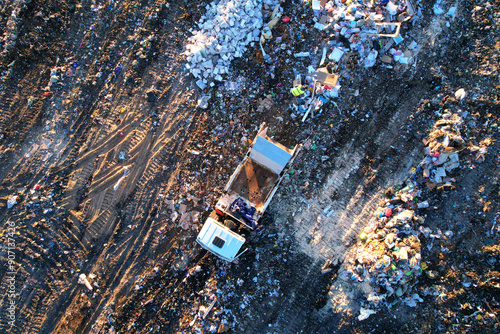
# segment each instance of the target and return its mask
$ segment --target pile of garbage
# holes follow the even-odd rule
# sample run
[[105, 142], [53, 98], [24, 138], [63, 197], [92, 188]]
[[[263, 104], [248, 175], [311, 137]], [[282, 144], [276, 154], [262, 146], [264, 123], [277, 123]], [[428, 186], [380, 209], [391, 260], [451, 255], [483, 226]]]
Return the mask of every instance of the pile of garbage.
[[[373, 291], [367, 295], [367, 308], [362, 308], [358, 320], [364, 320], [382, 306], [381, 302], [394, 303], [400, 300], [405, 304], [412, 307], [423, 300], [413, 289], [419, 277], [428, 265], [421, 259], [421, 238], [450, 238], [454, 234], [450, 231], [434, 235], [428, 227], [424, 227], [424, 218], [414, 214], [416, 210], [429, 208], [429, 203], [421, 199], [424, 187], [430, 190], [452, 190], [455, 178], [448, 176], [451, 172], [460, 166], [459, 151], [465, 148], [466, 144], [459, 132], [468, 112], [460, 110], [454, 113], [447, 109], [441, 114], [441, 119], [437, 121], [425, 140], [425, 157], [407, 181], [400, 186], [388, 188], [385, 192], [386, 198], [380, 207], [375, 219], [368, 224], [360, 235], [360, 242], [347, 257], [346, 270], [342, 272], [341, 278], [347, 281], [361, 282], [368, 281]], [[476, 161], [483, 161], [489, 143], [485, 139], [480, 146], [473, 146], [469, 149], [474, 153]]]
[[[374, 66], [379, 59], [387, 67], [391, 67], [393, 63], [412, 64], [420, 48], [416, 41], [406, 41], [401, 34], [403, 24], [414, 23], [422, 16], [417, 6], [412, 0], [396, 1], [382, 1], [378, 3], [358, 1], [312, 1], [312, 8], [314, 12], [314, 27], [320, 31], [324, 39], [322, 47], [305, 50], [297, 50], [288, 43], [296, 39], [294, 29], [304, 30], [304, 24], [296, 26], [294, 15], [288, 17], [283, 8], [274, 0], [266, 0], [262, 3], [254, 0], [246, 1], [222, 1], [207, 6], [207, 12], [203, 15], [186, 48], [187, 62], [186, 67], [196, 79], [197, 86], [202, 89], [216, 85], [213, 81], [224, 81], [223, 77], [229, 73], [231, 61], [242, 56], [248, 46], [260, 48], [263, 58], [271, 65], [269, 73], [274, 80], [274, 66], [280, 62], [283, 49], [297, 61], [309, 63], [306, 73], [298, 74], [295, 70], [293, 86], [290, 92], [296, 97], [290, 105], [293, 119], [300, 115], [303, 122], [310, 116], [312, 118], [321, 114], [322, 108], [331, 102], [339, 109], [333, 100], [339, 97], [341, 71], [348, 63], [353, 66], [360, 65], [368, 68]], [[281, 21], [286, 25], [287, 33], [274, 38], [272, 29]], [[274, 104], [259, 101], [260, 111], [270, 108]], [[206, 108], [206, 101], [199, 100], [200, 107]]]
[[263, 17], [262, 8], [270, 8], [278, 2], [274, 0], [264, 0], [263, 2], [255, 0], [222, 0], [217, 3], [213, 2], [206, 7], [206, 12], [201, 18], [198, 24], [199, 30], [192, 31], [193, 36], [189, 38], [185, 53], [188, 61], [187, 68], [194, 77], [198, 79], [197, 84], [203, 90], [207, 85], [214, 86], [212, 79], [223, 81], [222, 75], [228, 73], [231, 61], [235, 58], [241, 57], [249, 44], [259, 41], [263, 24]]
[[336, 39], [336, 43], [332, 43], [327, 47], [332, 51], [328, 58], [338, 63], [346, 51], [357, 52], [366, 69], [374, 66], [378, 57], [389, 67], [395, 62], [406, 64], [410, 64], [419, 47], [415, 41], [409, 44], [405, 51], [402, 47], [404, 38], [401, 34], [401, 25], [410, 22], [414, 23], [421, 15], [411, 0], [397, 1], [384, 0], [377, 3], [365, 1], [349, 1], [333, 0], [331, 1], [313, 1], [312, 7], [316, 14], [316, 22], [314, 27]]
[[431, 190], [435, 188], [442, 189], [447, 188], [454, 189], [452, 183], [456, 180], [446, 174], [460, 166], [458, 152], [466, 147], [464, 141], [460, 135], [460, 127], [462, 123], [462, 118], [457, 114], [453, 114], [447, 109], [443, 114], [441, 120], [437, 121], [429, 135], [429, 138], [423, 141], [426, 145], [426, 156], [419, 166], [417, 172], [422, 173], [422, 177], [428, 189]]
[[[455, 178], [448, 176], [452, 171], [460, 166], [460, 162], [458, 153], [467, 147], [477, 162], [483, 162], [489, 146], [492, 142], [491, 138], [487, 138], [483, 140], [477, 145], [471, 145], [467, 146], [460, 133], [464, 120], [469, 114], [469, 112], [460, 110], [454, 114], [449, 109], [445, 109], [441, 115], [441, 119], [436, 122], [427, 139], [424, 139], [425, 149], [426, 156], [416, 170], [416, 175], [421, 176], [423, 181], [429, 190], [436, 188], [440, 190], [446, 189], [451, 190], [456, 189], [451, 182], [455, 182]], [[459, 89], [455, 94], [456, 100], [462, 100], [466, 94], [463, 89]]]

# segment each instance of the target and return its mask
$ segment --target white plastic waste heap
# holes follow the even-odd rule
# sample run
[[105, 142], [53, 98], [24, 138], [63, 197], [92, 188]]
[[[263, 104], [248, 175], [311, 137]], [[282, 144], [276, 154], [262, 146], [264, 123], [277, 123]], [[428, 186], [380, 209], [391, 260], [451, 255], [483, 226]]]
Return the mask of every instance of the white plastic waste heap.
[[211, 79], [222, 80], [221, 74], [228, 73], [229, 67], [232, 60], [243, 55], [247, 46], [251, 43], [259, 41], [259, 32], [263, 25], [262, 5], [267, 4], [271, 9], [279, 2], [276, 0], [221, 0], [207, 5], [206, 12], [201, 18], [198, 24], [199, 30], [192, 31], [193, 36], [189, 38], [185, 53], [188, 61], [186, 67], [197, 80], [197, 85], [202, 89], [211, 84]]

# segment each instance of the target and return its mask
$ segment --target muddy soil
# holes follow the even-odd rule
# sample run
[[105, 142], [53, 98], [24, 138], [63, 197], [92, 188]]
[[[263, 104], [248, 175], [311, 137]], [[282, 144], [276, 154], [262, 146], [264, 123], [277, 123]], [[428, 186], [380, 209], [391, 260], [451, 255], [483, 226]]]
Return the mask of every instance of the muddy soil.
[[[204, 11], [204, 1], [140, 1], [3, 1], [0, 16], [3, 37], [0, 58], [0, 159], [1, 279], [0, 330], [6, 333], [184, 333], [207, 332], [255, 333], [499, 333], [499, 224], [499, 109], [498, 59], [500, 51], [498, 1], [442, 3], [458, 6], [456, 17], [434, 15], [433, 3], [421, 3], [422, 19], [404, 28], [404, 34], [421, 46], [414, 64], [387, 67], [380, 63], [368, 69], [352, 60], [343, 67], [341, 96], [305, 122], [292, 116], [290, 92], [294, 70], [306, 72], [307, 67], [279, 48], [269, 52], [273, 62], [266, 62], [255, 47], [235, 62], [229, 78], [238, 88], [219, 83], [211, 90], [209, 109], [196, 107], [201, 92], [184, 68], [186, 39]], [[488, 150], [482, 163], [469, 148], [461, 152], [461, 167], [454, 172], [454, 189], [422, 191], [431, 206], [420, 211], [430, 229], [454, 232], [452, 238], [422, 240], [422, 259], [429, 267], [414, 288], [425, 301], [412, 308], [399, 302], [384, 305], [364, 322], [356, 319], [365, 303], [361, 285], [344, 283], [337, 278], [346, 255], [375, 211], [386, 187], [401, 184], [424, 157], [424, 138], [445, 109], [468, 111], [460, 132], [469, 147], [488, 140]], [[263, 219], [263, 227], [249, 237], [248, 250], [237, 262], [228, 265], [200, 248], [194, 240], [261, 122], [267, 122], [275, 139], [287, 145], [305, 144]], [[278, 24], [276, 32], [290, 48], [313, 50], [326, 40], [313, 26], [311, 9], [298, 3], [285, 2], [283, 11], [292, 18], [290, 25]], [[296, 22], [311, 26], [300, 38], [292, 35]], [[204, 319], [197, 318], [201, 306], [206, 307], [217, 297], [214, 307]], [[317, 219], [327, 206], [333, 213], [328, 223], [320, 224]], [[464, 100], [456, 99], [454, 93], [461, 87], [468, 93]], [[93, 290], [81, 283], [80, 274], [85, 274]], [[266, 98], [270, 105], [261, 107]]]

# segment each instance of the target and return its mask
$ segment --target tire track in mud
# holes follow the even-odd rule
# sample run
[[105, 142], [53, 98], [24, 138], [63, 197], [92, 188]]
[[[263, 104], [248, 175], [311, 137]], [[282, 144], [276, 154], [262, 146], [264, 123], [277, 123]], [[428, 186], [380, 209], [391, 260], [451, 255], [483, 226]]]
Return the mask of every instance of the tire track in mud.
[[[148, 167], [145, 172], [139, 183], [138, 188], [145, 189], [139, 197], [139, 198], [133, 201], [136, 204], [130, 204], [125, 210], [125, 217], [133, 217], [127, 220], [131, 223], [136, 223], [143, 214], [144, 207], [152, 207], [152, 204], [155, 203], [157, 195], [159, 192], [158, 188], [153, 182], [150, 177], [161, 169], [162, 163], [168, 165], [174, 162], [177, 157], [176, 151], [185, 146], [181, 141], [169, 149], [165, 149], [166, 145], [162, 145], [156, 150], [152, 150], [152, 154], [149, 162], [153, 161]], [[151, 251], [149, 250], [144, 251], [143, 248], [147, 248], [152, 238], [151, 234], [154, 229], [151, 227], [140, 236], [134, 244], [129, 247], [129, 253], [139, 253], [132, 262], [128, 260], [127, 269], [118, 269], [124, 271], [123, 278], [112, 284], [112, 286], [116, 286], [116, 291], [110, 293], [111, 296], [124, 295], [129, 291], [122, 292], [119, 290], [124, 289], [124, 281], [126, 282], [136, 273], [142, 270], [143, 263], [139, 261], [139, 257], [147, 258]], [[166, 140], [165, 136], [161, 136], [156, 142], [157, 144]], [[150, 214], [151, 226], [153, 226], [155, 219], [153, 214]], [[173, 178], [178, 171], [175, 171], [171, 178]], [[169, 191], [166, 187], [163, 191]], [[155, 212], [153, 207], [151, 212]], [[171, 240], [176, 240], [173, 236]], [[142, 242], [142, 246], [137, 246]], [[188, 139], [183, 141], [187, 143]], [[190, 129], [187, 127], [186, 132]], [[131, 288], [125, 288], [127, 290]]]
[[[175, 261], [165, 262], [156, 267], [162, 267], [158, 272], [144, 275], [144, 279], [140, 282], [141, 288], [132, 294], [120, 309], [122, 314], [118, 319], [118, 327], [128, 331], [132, 329], [138, 333], [143, 333], [152, 328], [157, 331], [172, 332], [179, 328], [182, 313], [177, 311], [191, 306], [189, 301], [184, 298], [186, 294], [203, 288], [206, 277], [212, 275], [213, 271], [206, 271], [203, 275], [197, 274], [196, 278], [189, 277], [187, 266], [192, 268], [198, 265], [206, 268], [213, 264], [206, 251], [197, 249], [181, 261], [186, 267]], [[174, 241], [164, 255], [164, 259], [173, 259], [180, 256], [177, 251], [179, 241]]]
[[[157, 252], [154, 246], [158, 247], [160, 243], [153, 241], [152, 231], [159, 227], [153, 228], [155, 224], [154, 219], [146, 237], [148, 241], [142, 241], [146, 238], [142, 237], [136, 239], [143, 244], [137, 252], [145, 259], [149, 258], [154, 260], [158, 269], [163, 266], [165, 259], [177, 262], [169, 270], [176, 272], [186, 265], [192, 266], [205, 252], [197, 248], [192, 250], [192, 254], [188, 256], [179, 254], [180, 243], [187, 245], [194, 241], [194, 237], [180, 238], [184, 234], [182, 229], [175, 230], [171, 229], [164, 232], [169, 234], [167, 239], [161, 243], [161, 252]], [[129, 260], [127, 264], [128, 269], [118, 269], [124, 272], [123, 278], [117, 279], [111, 285], [115, 290], [109, 294], [115, 300], [119, 301], [117, 307], [132, 308], [140, 307], [146, 299], [155, 299], [148, 302], [148, 307], [156, 308], [160, 312], [166, 305], [164, 301], [153, 297], [159, 295], [166, 295], [161, 282], [154, 279], [149, 284], [160, 285], [156, 288], [148, 290], [147, 294], [141, 289], [138, 293], [133, 292], [130, 283], [133, 277], [144, 271], [144, 262], [140, 262], [140, 257], [134, 255], [134, 260]], [[140, 196], [124, 209], [125, 225], [128, 221], [132, 224], [136, 224], [139, 217], [142, 213], [141, 208], [148, 206], [144, 203], [147, 199], [153, 203], [159, 193], [167, 193], [174, 183], [175, 176], [184, 168], [180, 163], [171, 174], [160, 178], [164, 180], [161, 187], [151, 196], [147, 195], [149, 187], [155, 187], [154, 181], [149, 182], [148, 173], [145, 173], [144, 184], [138, 187], [146, 189]], [[186, 150], [190, 138], [184, 140], [185, 144], [169, 147], [163, 144], [166, 139], [166, 133], [171, 132], [170, 140], [183, 136], [176, 132], [171, 131], [172, 125], [167, 128], [163, 128], [160, 136], [153, 146], [152, 157], [148, 160], [153, 168], [149, 170], [158, 170], [163, 165], [172, 165]], [[200, 126], [194, 117], [183, 131], [187, 133], [192, 133], [193, 125]], [[155, 319], [148, 316], [144, 319], [142, 310], [140, 318], [132, 321], [146, 323]], [[105, 321], [104, 313], [96, 322], [99, 329]], [[173, 300], [180, 300], [181, 294], [177, 294]], [[169, 272], [168, 277], [178, 276]], [[134, 254], [136, 250], [132, 249], [129, 253]], [[178, 284], [179, 288], [183, 286], [182, 281]], [[125, 257], [123, 250], [119, 256]], [[103, 308], [108, 310], [111, 308], [107, 306]], [[146, 268], [146, 273], [152, 269]], [[132, 295], [128, 299], [126, 295]], [[166, 124], [172, 123], [167, 120]], [[144, 273], [145, 276], [152, 275]], [[133, 247], [137, 247], [136, 243]]]
[[[36, 211], [37, 202], [34, 200], [35, 211], [31, 214], [25, 211], [3, 211], [0, 217], [4, 221], [15, 221], [18, 232], [16, 239], [16, 249], [23, 250], [16, 252], [16, 266], [19, 270], [16, 277], [20, 290], [20, 300], [26, 300], [24, 304], [19, 305], [19, 314], [23, 316], [18, 320], [19, 324], [11, 332], [23, 331], [37, 333], [46, 319], [47, 312], [54, 307], [54, 303], [61, 292], [67, 288], [63, 282], [69, 278], [66, 268], [62, 266], [60, 262], [65, 261], [68, 266], [77, 267], [76, 259], [72, 254], [79, 254], [82, 248], [70, 227], [66, 224], [61, 224], [59, 213], [51, 218], [45, 218], [42, 214], [42, 206]], [[38, 182], [44, 184], [48, 176], [47, 170], [54, 159], [50, 148], [41, 148], [42, 143], [38, 144], [34, 143], [32, 148], [23, 151], [15, 165], [11, 168], [8, 176], [1, 183], [23, 188], [21, 194], [26, 197]], [[31, 278], [35, 273], [44, 276], [43, 282]], [[49, 201], [50, 196], [46, 199], [42, 195], [41, 202]], [[2, 282], [5, 282], [5, 273], [2, 269]], [[6, 292], [8, 288], [2, 285], [1, 291]], [[63, 249], [65, 250], [63, 254], [56, 254]], [[32, 139], [36, 134], [30, 133]], [[38, 197], [34, 198], [40, 203]], [[54, 210], [49, 208], [49, 212]], [[38, 219], [34, 219], [36, 214]]]
[[31, 77], [27, 78], [23, 78], [14, 84], [7, 85], [1, 90], [0, 97], [0, 135], [5, 136], [0, 140], [0, 144], [7, 138], [14, 141], [23, 142], [26, 137], [29, 136], [31, 131], [36, 130], [39, 125], [38, 123], [41, 119], [44, 113], [44, 104], [45, 99], [41, 98], [28, 97], [26, 93], [21, 90], [24, 85], [28, 86], [33, 84], [37, 86], [41, 85], [41, 78], [38, 74], [35, 78]]
[[[116, 214], [117, 210], [113, 209], [114, 213], [110, 215], [110, 222], [104, 229], [103, 235], [120, 234], [121, 227], [129, 222], [141, 226], [139, 233], [135, 232], [133, 239], [124, 239], [127, 246], [116, 254], [109, 250], [104, 250], [102, 257], [120, 258], [120, 261], [114, 261], [117, 267], [108, 266], [108, 271], [113, 270], [112, 280], [108, 286], [106, 296], [113, 296], [118, 293], [114, 289], [121, 289], [123, 277], [129, 276], [133, 277], [139, 268], [143, 263], [136, 259], [143, 253], [141, 249], [144, 245], [140, 246], [145, 238], [151, 239], [151, 225], [155, 222], [150, 216], [154, 209], [151, 209], [156, 200], [157, 186], [150, 179], [156, 174], [161, 173], [161, 166], [175, 160], [177, 156], [176, 151], [182, 151], [185, 144], [189, 139], [189, 127], [184, 128], [184, 132], [171, 131], [175, 128], [179, 128], [178, 123], [184, 120], [186, 108], [173, 104], [174, 108], [170, 105], [168, 113], [154, 135], [149, 132], [135, 137], [137, 142], [129, 144], [131, 149], [128, 153], [132, 157], [124, 163], [132, 165], [130, 174], [123, 181], [119, 188], [128, 190], [118, 191], [122, 198], [128, 196], [133, 189], [140, 189], [139, 193], [131, 203], [124, 208], [124, 218], [112, 219]], [[99, 318], [100, 314], [96, 313], [86, 321], [87, 325], [82, 324], [78, 331], [89, 332], [94, 321]], [[115, 182], [104, 181], [106, 182], [98, 182], [96, 188], [90, 187], [89, 196], [98, 194], [100, 189]], [[101, 144], [100, 154], [105, 155], [117, 145], [109, 145], [105, 142]], [[186, 96], [173, 103], [182, 104], [191, 94], [184, 94]], [[96, 244], [111, 243], [112, 240], [102, 240], [102, 236]], [[146, 130], [152, 122], [148, 117], [148, 121], [143, 125]], [[95, 211], [100, 209], [95, 204], [90, 206]], [[107, 180], [106, 175], [100, 175], [98, 179]], [[64, 332], [63, 326], [59, 326], [56, 332], [60, 330]], [[174, 143], [172, 138], [182, 139]], [[92, 160], [92, 157], [85, 156], [84, 159]], [[97, 260], [96, 268], [101, 260]], [[130, 278], [124, 278], [125, 282]], [[127, 234], [132, 234], [130, 230]], [[100, 307], [100, 303], [95, 307]], [[79, 161], [74, 164], [78, 165]]]
[[[153, 175], [160, 172], [160, 164], [152, 162], [152, 158], [157, 158], [160, 163], [166, 162], [166, 145], [162, 145], [156, 152], [150, 149], [152, 144], [158, 141], [158, 138], [153, 139], [146, 135], [139, 145], [145, 146], [138, 151], [142, 152], [138, 157], [137, 161], [145, 161], [142, 165], [136, 168], [131, 168], [131, 172], [124, 180], [120, 188], [126, 190], [120, 190], [118, 196], [126, 197], [134, 189], [139, 189], [139, 192], [131, 203], [124, 208], [125, 214], [124, 221], [119, 222], [122, 218], [116, 219], [117, 212], [116, 208], [105, 208], [114, 212], [107, 217], [109, 221], [105, 227], [101, 226], [101, 234], [95, 242], [96, 247], [105, 243], [113, 242], [104, 238], [120, 232], [121, 226], [129, 223], [140, 226], [139, 232], [127, 231], [121, 233], [134, 234], [133, 239], [124, 239], [128, 246], [118, 254], [114, 254], [110, 249], [109, 251], [104, 250], [101, 257], [121, 258], [124, 262], [116, 269], [113, 268], [113, 274], [109, 277], [121, 277], [131, 270], [134, 263], [139, 263], [134, 259], [140, 255], [132, 255], [142, 253], [140, 245], [143, 241], [151, 232], [151, 225], [153, 221], [150, 216], [152, 211], [152, 207], [156, 200], [157, 186], [150, 180]], [[110, 286], [106, 285], [108, 291], [114, 291], [114, 285], [120, 284], [121, 279], [116, 281], [112, 281]], [[184, 134], [179, 136], [187, 139], [177, 142], [175, 146], [180, 146], [189, 138]], [[99, 207], [95, 204], [91, 206], [94, 211], [102, 211], [103, 207]], [[95, 267], [98, 267], [101, 260], [97, 259]], [[107, 291], [106, 295], [114, 296], [113, 293]], [[81, 332], [87, 332], [89, 328], [85, 327]], [[164, 123], [171, 122], [171, 119], [166, 119]], [[161, 137], [160, 141], [165, 141], [166, 138]], [[96, 319], [98, 315], [97, 313], [92, 319]], [[107, 284], [101, 281], [100, 284]], [[111, 204], [105, 206], [111, 207]]]

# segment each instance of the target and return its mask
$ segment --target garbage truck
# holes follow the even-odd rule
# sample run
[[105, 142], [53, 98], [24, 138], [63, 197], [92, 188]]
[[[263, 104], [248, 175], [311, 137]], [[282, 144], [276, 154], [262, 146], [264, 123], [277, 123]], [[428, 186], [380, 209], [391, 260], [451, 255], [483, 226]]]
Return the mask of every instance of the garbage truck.
[[250, 231], [259, 227], [259, 221], [271, 201], [287, 171], [301, 148], [300, 143], [291, 150], [270, 138], [267, 134], [268, 127], [262, 123], [257, 134], [245, 156], [232, 175], [224, 189], [223, 193], [216, 204], [215, 209], [206, 220], [196, 240], [200, 246], [224, 260], [231, 262], [245, 251], [238, 253], [247, 239], [238, 232], [242, 227]]

